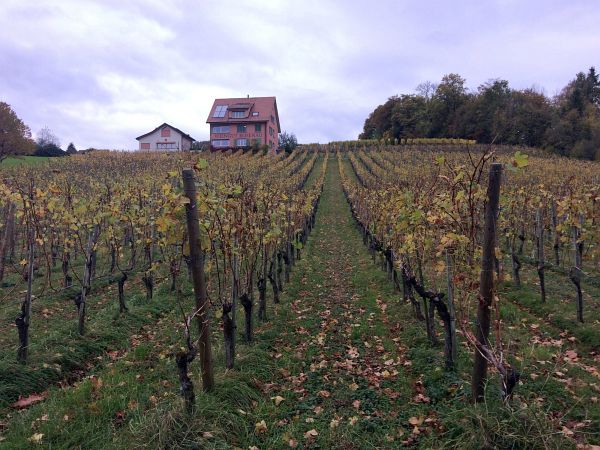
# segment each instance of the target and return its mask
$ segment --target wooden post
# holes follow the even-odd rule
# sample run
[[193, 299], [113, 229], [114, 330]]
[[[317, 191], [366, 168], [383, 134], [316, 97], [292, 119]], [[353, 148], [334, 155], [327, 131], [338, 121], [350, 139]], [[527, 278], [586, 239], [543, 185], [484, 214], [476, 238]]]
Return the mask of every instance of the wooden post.
[[195, 179], [193, 169], [183, 169], [182, 174], [185, 195], [189, 200], [185, 207], [189, 242], [192, 277], [197, 312], [197, 320], [199, 332], [199, 349], [203, 386], [203, 391], [211, 391], [214, 387], [213, 365], [210, 340], [210, 321], [209, 317], [210, 307], [207, 296], [204, 269], [204, 254], [201, 248], [199, 221], [196, 198]]
[[17, 353], [17, 360], [21, 363], [26, 363], [28, 356], [29, 328], [31, 321], [32, 289], [34, 273], [35, 255], [35, 232], [34, 225], [30, 223], [30, 228], [27, 233], [28, 239], [28, 255], [27, 278], [27, 287], [26, 296], [21, 307], [21, 311], [16, 318], [15, 321], [18, 331], [19, 339], [19, 347]]
[[456, 363], [457, 352], [456, 329], [456, 317], [454, 301], [453, 271], [452, 258], [448, 249], [446, 249], [446, 255], [447, 283], [447, 295], [448, 311], [450, 318], [450, 329], [452, 349], [451, 354], [453, 364]]
[[6, 261], [10, 252], [9, 249], [12, 238], [13, 240], [15, 217], [15, 212], [16, 208], [13, 203], [9, 203], [5, 208], [5, 222], [2, 237], [0, 241], [0, 282], [3, 280], [5, 268]]
[[556, 208], [556, 202], [553, 200], [551, 203], [552, 225], [553, 229], [553, 234], [552, 232], [553, 240], [554, 258], [556, 267], [559, 267], [560, 263], [560, 234], [558, 228], [559, 223], [558, 222], [558, 218]]
[[496, 236], [496, 220], [499, 202], [502, 169], [502, 165], [498, 163], [493, 163], [490, 169], [489, 181], [487, 191], [487, 201], [486, 205], [480, 280], [480, 289], [478, 303], [476, 330], [476, 349], [474, 355], [474, 364], [472, 378], [472, 396], [474, 402], [481, 402], [484, 398], [484, 391], [487, 375], [488, 362], [485, 356], [485, 351], [488, 347], [488, 339], [490, 328], [491, 307], [493, 300], [494, 278], [494, 261]]
[[544, 271], [545, 267], [544, 242], [544, 237], [543, 216], [542, 209], [538, 208], [536, 211], [536, 233], [537, 255], [537, 270], [539, 278], [540, 283], [541, 295], [541, 299], [542, 303], [546, 303], [545, 275]]
[[78, 331], [80, 335], [84, 335], [85, 329], [86, 307], [86, 300], [91, 288], [93, 265], [96, 250], [94, 248], [100, 233], [100, 229], [98, 224], [96, 224], [90, 233], [86, 247], [85, 254], [85, 260], [82, 289], [81, 292], [76, 302], [78, 309]]
[[[577, 319], [580, 323], [584, 323], [583, 314], [583, 299], [581, 286], [583, 243], [580, 239], [581, 237], [581, 233], [579, 228], [573, 225], [572, 230], [572, 239], [574, 255], [574, 266], [571, 268], [569, 276], [570, 279], [576, 287], [577, 291], [576, 307], [577, 315]], [[580, 217], [580, 222], [583, 227], [583, 221], [582, 217]]]

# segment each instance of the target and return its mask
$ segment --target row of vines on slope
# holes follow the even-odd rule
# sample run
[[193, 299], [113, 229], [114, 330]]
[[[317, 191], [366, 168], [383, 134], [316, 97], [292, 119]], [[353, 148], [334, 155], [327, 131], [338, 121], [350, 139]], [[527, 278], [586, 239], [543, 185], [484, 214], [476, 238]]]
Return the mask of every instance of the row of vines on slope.
[[[108, 153], [76, 156], [47, 166], [5, 170], [0, 183], [0, 294], [4, 306], [18, 299], [21, 304], [15, 321], [19, 342], [17, 357], [22, 364], [27, 362], [33, 303], [43, 303], [49, 297], [72, 299], [77, 313], [77, 332], [85, 335], [90, 301], [107, 284], [116, 283], [118, 311], [122, 314], [128, 311], [126, 285], [137, 278], [151, 301], [157, 281], [168, 280], [171, 292], [181, 305], [182, 271], [191, 275], [192, 265], [183, 208], [191, 201], [183, 192], [180, 173], [183, 167], [193, 167], [197, 173], [197, 198], [201, 235], [201, 248], [206, 260], [205, 269], [209, 301], [223, 324], [227, 367], [234, 367], [236, 312], [240, 305], [245, 313], [244, 338], [249, 341], [253, 339], [252, 322], [255, 288], [258, 292], [258, 318], [267, 319], [267, 288], [270, 283], [275, 303], [312, 227], [323, 183], [327, 158], [319, 158], [319, 152], [297, 151], [290, 156], [239, 154], [228, 156], [213, 154], [200, 159], [190, 154], [130, 154]], [[196, 311], [184, 317], [185, 329], [189, 337], [189, 324]]]
[[[447, 369], [455, 368], [457, 348], [456, 334], [463, 336], [465, 342], [494, 366], [501, 377], [504, 396], [508, 399], [520, 376], [507, 359], [508, 340], [503, 329], [496, 294], [490, 306], [493, 316], [493, 338], [480, 343], [477, 334], [482, 323], [473, 328], [474, 308], [482, 303], [481, 285], [484, 279], [479, 263], [482, 259], [484, 246], [484, 213], [489, 202], [488, 173], [491, 165], [503, 164], [502, 191], [494, 221], [496, 231], [492, 266], [495, 279], [520, 284], [519, 271], [523, 260], [529, 260], [538, 270], [541, 303], [546, 301], [544, 283], [546, 269], [561, 271], [572, 281], [578, 321], [585, 320], [581, 283], [596, 283], [600, 272], [600, 174], [597, 164], [556, 158], [530, 157], [518, 152], [511, 156], [503, 152], [496, 153], [489, 147], [436, 152], [402, 148], [365, 147], [338, 153], [339, 168], [347, 198], [374, 260], [379, 255], [382, 266], [413, 307], [415, 316], [424, 322], [428, 338], [433, 345], [438, 344], [434, 318], [436, 310], [445, 327], [445, 358]], [[512, 268], [510, 276], [504, 269], [505, 261], [510, 261]], [[526, 257], [525, 245], [530, 246], [531, 258]], [[551, 263], [545, 256], [550, 250], [553, 256]], [[423, 300], [418, 302], [415, 293]]]

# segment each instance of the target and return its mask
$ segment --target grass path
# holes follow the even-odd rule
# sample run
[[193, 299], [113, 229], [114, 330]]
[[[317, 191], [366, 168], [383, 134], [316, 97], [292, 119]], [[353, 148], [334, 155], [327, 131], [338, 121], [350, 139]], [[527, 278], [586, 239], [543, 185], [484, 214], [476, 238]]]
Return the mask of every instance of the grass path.
[[[278, 407], [268, 407], [256, 416], [258, 421], [265, 420], [266, 432], [256, 434], [252, 444], [262, 448], [294, 447], [355, 449], [382, 448], [413, 442], [420, 433], [433, 429], [436, 424], [435, 414], [431, 412], [422, 382], [412, 374], [410, 355], [398, 334], [401, 328], [397, 314], [392, 321], [388, 310], [397, 308], [398, 295], [393, 293], [384, 275], [374, 267], [356, 228], [342, 190], [336, 161], [331, 159], [315, 228], [306, 250], [306, 258], [299, 262], [284, 300], [291, 302], [291, 308], [282, 307], [274, 323], [284, 322], [284, 331], [276, 337], [271, 355], [278, 363], [277, 377], [263, 389], [276, 402], [281, 401]], [[414, 426], [408, 422], [412, 418], [421, 422], [413, 435]]]

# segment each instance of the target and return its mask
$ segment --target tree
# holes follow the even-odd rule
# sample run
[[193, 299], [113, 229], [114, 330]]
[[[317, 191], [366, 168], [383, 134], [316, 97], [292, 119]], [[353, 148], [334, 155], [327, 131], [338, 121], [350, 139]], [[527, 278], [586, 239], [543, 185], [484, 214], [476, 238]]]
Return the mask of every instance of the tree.
[[70, 155], [78, 153], [77, 152], [77, 150], [72, 142], [68, 145], [66, 152], [66, 153]]
[[52, 144], [57, 147], [60, 147], [60, 141], [56, 135], [51, 131], [49, 127], [46, 126], [39, 131], [38, 130], [37, 137], [37, 141], [38, 146], [44, 146], [48, 144]]
[[190, 147], [190, 150], [195, 151], [200, 151], [198, 152], [206, 151], [210, 150], [210, 141], [193, 141]]
[[58, 157], [65, 156], [67, 153], [60, 148], [60, 142], [57, 136], [46, 126], [40, 130], [37, 134], [37, 143], [35, 152], [33, 156], [52, 157]]
[[282, 149], [288, 154], [292, 152], [298, 145], [296, 137], [293, 133], [289, 133], [283, 130], [279, 137], [279, 144]]
[[431, 137], [458, 137], [457, 128], [459, 116], [457, 113], [459, 109], [469, 98], [465, 84], [466, 80], [457, 74], [452, 73], [444, 76], [441, 82], [437, 87], [431, 101], [431, 128], [430, 133]]
[[31, 138], [31, 132], [28, 126], [23, 123], [9, 105], [4, 102], [0, 102], [0, 162], [11, 155], [25, 155], [30, 154], [34, 151], [35, 145]]

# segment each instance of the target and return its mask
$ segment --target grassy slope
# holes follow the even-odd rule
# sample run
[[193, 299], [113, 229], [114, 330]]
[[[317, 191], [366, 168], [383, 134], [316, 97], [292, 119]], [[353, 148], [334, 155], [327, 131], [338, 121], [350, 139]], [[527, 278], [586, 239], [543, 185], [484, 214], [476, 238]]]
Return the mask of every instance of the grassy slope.
[[[402, 304], [385, 276], [372, 263], [357, 232], [341, 190], [336, 160], [332, 158], [315, 228], [278, 306], [269, 305], [269, 322], [259, 325], [254, 345], [239, 343], [236, 370], [226, 372], [222, 365], [221, 337], [215, 325], [217, 388], [212, 394], [198, 394], [198, 408], [191, 418], [182, 413], [173, 356], [182, 341], [176, 313], [170, 313], [135, 334], [118, 354], [106, 354], [91, 371], [92, 376], [64, 389], [52, 388], [46, 402], [6, 418], [11, 423], [4, 435], [7, 448], [29, 448], [32, 433], [43, 433], [42, 442], [54, 448], [231, 448], [290, 448], [290, 444], [303, 448], [394, 448], [409, 444], [422, 448], [482, 448], [487, 445], [509, 448], [567, 448], [573, 447], [549, 426], [546, 417], [562, 410], [578, 421], [598, 417], [598, 410], [586, 403], [573, 404], [573, 395], [591, 396], [594, 377], [581, 367], [568, 364], [552, 354], [560, 350], [530, 343], [533, 338], [557, 335], [561, 331], [549, 327], [530, 328], [538, 319], [513, 303], [505, 306], [507, 324], [521, 344], [520, 354], [536, 355], [540, 377], [531, 382], [528, 367], [523, 367], [525, 381], [512, 408], [504, 408], [496, 402], [497, 380], [492, 377], [488, 403], [473, 409], [464, 399], [471, 355], [461, 350], [458, 374], [444, 372], [440, 348], [432, 348], [426, 340], [423, 325], [414, 321], [409, 306]], [[158, 301], [174, 302], [164, 288], [159, 294]], [[568, 374], [570, 385], [553, 374], [556, 369]], [[193, 362], [194, 380], [199, 391], [198, 364]], [[277, 397], [285, 399], [276, 406]]]
[[21, 165], [37, 165], [45, 163], [51, 158], [47, 157], [24, 156], [20, 157], [9, 157], [0, 163], [0, 169], [9, 167], [13, 167]]

